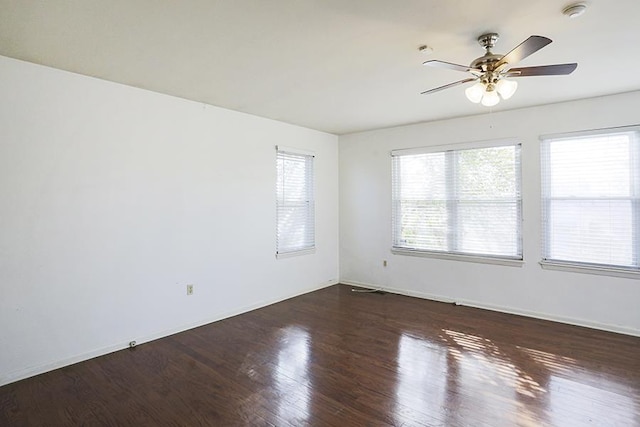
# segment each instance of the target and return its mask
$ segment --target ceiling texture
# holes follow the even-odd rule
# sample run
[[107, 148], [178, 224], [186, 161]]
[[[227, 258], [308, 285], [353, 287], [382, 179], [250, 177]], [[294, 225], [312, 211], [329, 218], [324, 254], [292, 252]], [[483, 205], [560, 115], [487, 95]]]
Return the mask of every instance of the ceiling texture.
[[[491, 109], [496, 111], [632, 91], [640, 89], [640, 0], [590, 0], [585, 14], [572, 20], [561, 13], [573, 1], [543, 0], [492, 0], [487, 1], [437, 0], [0, 0], [0, 55], [18, 59], [332, 133], [340, 134], [489, 112], [489, 108], [467, 101], [463, 91], [469, 84], [428, 95], [419, 95], [422, 91], [470, 76], [462, 72], [422, 66], [423, 61], [435, 59], [466, 65], [485, 52], [475, 39], [486, 31], [501, 34], [493, 52], [506, 53], [532, 34], [550, 37], [554, 42], [521, 62], [525, 66], [578, 62], [577, 71], [567, 76], [520, 78], [517, 94]], [[429, 45], [434, 51], [429, 56], [419, 51], [420, 45]]]

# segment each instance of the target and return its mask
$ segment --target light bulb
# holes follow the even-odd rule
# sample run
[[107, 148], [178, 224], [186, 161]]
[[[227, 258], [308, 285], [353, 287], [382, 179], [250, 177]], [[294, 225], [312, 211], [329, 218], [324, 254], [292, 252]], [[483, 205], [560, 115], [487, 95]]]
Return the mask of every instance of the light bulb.
[[489, 107], [498, 104], [500, 100], [500, 98], [495, 90], [490, 90], [492, 91], [487, 90], [487, 91], [482, 98], [482, 105]]
[[496, 89], [499, 94], [504, 100], [508, 99], [513, 96], [516, 90], [518, 85], [516, 81], [504, 79], [506, 78], [501, 78], [496, 85]]
[[485, 92], [485, 85], [479, 82], [469, 87], [465, 90], [465, 94], [470, 101], [474, 103], [479, 103], [481, 100]]

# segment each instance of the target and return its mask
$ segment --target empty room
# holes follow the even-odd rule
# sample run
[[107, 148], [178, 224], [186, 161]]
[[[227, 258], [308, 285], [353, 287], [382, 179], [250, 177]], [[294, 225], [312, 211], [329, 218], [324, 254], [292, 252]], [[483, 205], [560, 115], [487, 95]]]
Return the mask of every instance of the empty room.
[[200, 0], [172, 1], [0, 0], [0, 426], [640, 426], [640, 72], [640, 3], [632, 0], [447, 2], [431, 0]]

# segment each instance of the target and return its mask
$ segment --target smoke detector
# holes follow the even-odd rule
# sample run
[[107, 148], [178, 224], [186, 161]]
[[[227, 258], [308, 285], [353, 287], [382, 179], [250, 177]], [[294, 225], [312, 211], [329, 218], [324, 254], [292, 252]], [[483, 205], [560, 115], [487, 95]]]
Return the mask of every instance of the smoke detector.
[[586, 3], [580, 2], [582, 3], [578, 3], [574, 4], [568, 6], [563, 9], [563, 13], [564, 15], [569, 17], [570, 18], [575, 18], [581, 15], [586, 11], [587, 7]]

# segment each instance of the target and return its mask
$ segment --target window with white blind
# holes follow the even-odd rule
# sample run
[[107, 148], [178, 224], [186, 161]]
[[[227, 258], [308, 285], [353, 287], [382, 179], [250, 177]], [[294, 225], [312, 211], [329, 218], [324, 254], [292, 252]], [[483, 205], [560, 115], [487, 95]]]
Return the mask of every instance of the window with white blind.
[[277, 158], [276, 213], [277, 218], [276, 257], [304, 254], [312, 252], [315, 248], [314, 183], [314, 154], [299, 150], [276, 146]]
[[570, 266], [606, 271], [623, 270], [633, 272], [640, 272], [640, 137], [640, 128], [634, 127], [542, 138], [541, 152], [542, 194], [543, 266]]
[[448, 148], [438, 147], [392, 151], [393, 252], [430, 256], [449, 255], [458, 258], [474, 260], [522, 260], [521, 225], [521, 201], [520, 144], [510, 141]]

